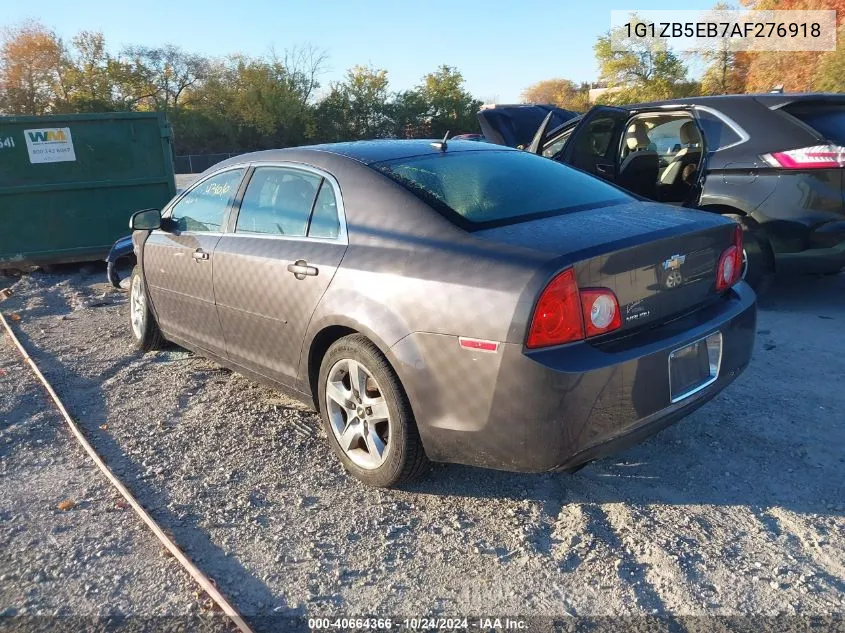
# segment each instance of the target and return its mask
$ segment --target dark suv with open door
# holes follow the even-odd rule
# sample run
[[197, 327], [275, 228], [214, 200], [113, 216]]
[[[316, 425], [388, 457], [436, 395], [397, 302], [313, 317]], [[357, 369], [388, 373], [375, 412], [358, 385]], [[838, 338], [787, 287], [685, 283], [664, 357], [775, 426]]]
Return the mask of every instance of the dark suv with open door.
[[[582, 116], [558, 123], [547, 117], [526, 149], [597, 175], [645, 198], [679, 206], [699, 208], [730, 216], [742, 225], [745, 232], [745, 279], [756, 288], [773, 272], [835, 273], [845, 265], [845, 94], [772, 94], [701, 97], [615, 107], [596, 106]], [[496, 120], [483, 110], [477, 115], [486, 138], [495, 138]]]

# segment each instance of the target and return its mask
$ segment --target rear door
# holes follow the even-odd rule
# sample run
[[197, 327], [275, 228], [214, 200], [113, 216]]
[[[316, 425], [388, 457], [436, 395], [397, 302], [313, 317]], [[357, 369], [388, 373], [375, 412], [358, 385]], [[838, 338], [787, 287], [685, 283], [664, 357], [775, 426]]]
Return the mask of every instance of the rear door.
[[561, 154], [559, 161], [615, 183], [619, 154], [620, 141], [627, 121], [631, 115], [629, 110], [608, 106], [596, 106], [587, 112], [581, 119], [573, 131]]
[[288, 164], [264, 165], [254, 167], [237, 211], [230, 224], [230, 232], [222, 236], [215, 250], [214, 286], [218, 312], [225, 335], [230, 360], [295, 388], [304, 334], [313, 313], [336, 271], [347, 247], [346, 228], [339, 185], [329, 174], [309, 167]]
[[246, 167], [234, 167], [214, 174], [200, 181], [165, 211], [162, 229], [153, 231], [144, 244], [144, 276], [158, 322], [166, 335], [182, 339], [218, 355], [225, 356], [225, 343], [216, 310], [212, 278], [214, 262], [213, 253], [220, 238], [231, 206], [245, 172]]

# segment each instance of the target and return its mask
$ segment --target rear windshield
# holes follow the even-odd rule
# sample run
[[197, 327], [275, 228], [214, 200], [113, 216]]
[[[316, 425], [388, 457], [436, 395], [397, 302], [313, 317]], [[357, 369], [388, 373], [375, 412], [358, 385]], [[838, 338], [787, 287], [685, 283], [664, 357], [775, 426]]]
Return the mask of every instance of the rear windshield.
[[845, 145], [845, 106], [835, 106], [793, 107], [786, 109], [789, 113], [814, 129], [827, 140]]
[[566, 212], [632, 201], [631, 196], [599, 179], [546, 158], [522, 151], [465, 151], [444, 153], [384, 162], [372, 166], [405, 187], [460, 226], [469, 230], [513, 223]]

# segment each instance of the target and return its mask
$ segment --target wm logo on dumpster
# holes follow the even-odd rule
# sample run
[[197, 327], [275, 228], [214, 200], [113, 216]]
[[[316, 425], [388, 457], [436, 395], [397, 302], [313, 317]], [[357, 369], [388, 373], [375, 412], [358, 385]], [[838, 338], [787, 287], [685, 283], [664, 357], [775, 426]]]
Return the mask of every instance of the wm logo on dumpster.
[[70, 127], [46, 128], [24, 130], [24, 136], [30, 161], [33, 164], [72, 161], [76, 159]]
[[63, 129], [57, 129], [55, 130], [48, 130], [28, 131], [28, 135], [31, 142], [35, 143], [42, 142], [63, 142], [67, 141], [67, 136]]

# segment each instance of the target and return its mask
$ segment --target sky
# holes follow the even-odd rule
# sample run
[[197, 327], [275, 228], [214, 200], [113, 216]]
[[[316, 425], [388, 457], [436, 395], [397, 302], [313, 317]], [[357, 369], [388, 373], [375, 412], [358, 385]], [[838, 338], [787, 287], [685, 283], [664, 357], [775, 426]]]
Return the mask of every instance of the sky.
[[[67, 41], [80, 30], [102, 31], [111, 50], [116, 51], [128, 44], [151, 46], [174, 43], [189, 51], [213, 57], [237, 53], [258, 56], [296, 46], [314, 45], [328, 54], [326, 71], [321, 78], [322, 85], [342, 78], [347, 68], [358, 64], [387, 69], [392, 91], [414, 87], [424, 75], [444, 63], [459, 68], [471, 93], [486, 102], [517, 102], [524, 88], [539, 80], [560, 77], [580, 82], [598, 79], [593, 49], [596, 38], [610, 28], [610, 10], [678, 9], [678, 2], [631, 0], [625, 3], [563, 0], [555, 2], [532, 0], [422, 0], [414, 3], [408, 0], [249, 0], [237, 1], [147, 0], [133, 4], [134, 10], [121, 10], [117, 0], [0, 0], [0, 26], [16, 25], [26, 19], [37, 19]], [[685, 0], [683, 9], [709, 9], [716, 0]]]

